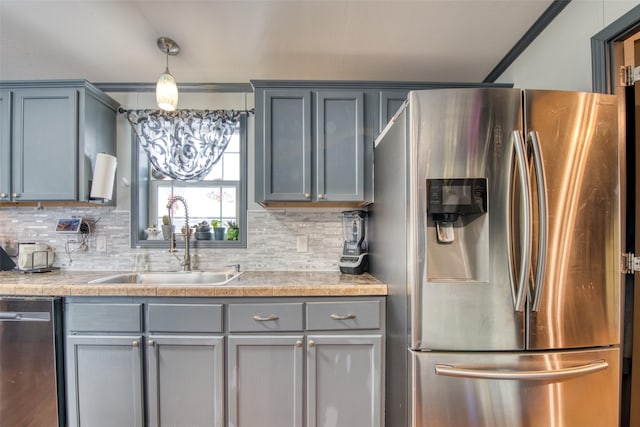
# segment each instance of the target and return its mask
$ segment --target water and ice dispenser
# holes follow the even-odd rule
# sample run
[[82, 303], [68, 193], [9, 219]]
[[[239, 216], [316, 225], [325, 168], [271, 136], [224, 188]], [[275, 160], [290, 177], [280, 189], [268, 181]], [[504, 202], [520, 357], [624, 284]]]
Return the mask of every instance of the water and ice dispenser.
[[487, 280], [489, 260], [489, 224], [487, 212], [487, 178], [448, 178], [446, 179], [427, 179], [427, 267], [427, 273], [430, 280]]

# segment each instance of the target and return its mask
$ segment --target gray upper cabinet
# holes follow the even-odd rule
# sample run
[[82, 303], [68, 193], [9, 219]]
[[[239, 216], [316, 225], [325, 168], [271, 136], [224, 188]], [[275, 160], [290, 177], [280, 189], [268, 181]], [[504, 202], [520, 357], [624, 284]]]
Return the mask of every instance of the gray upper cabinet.
[[77, 181], [78, 117], [77, 113], [78, 103], [78, 94], [75, 89], [53, 88], [51, 89], [20, 89], [13, 92], [12, 161], [12, 192], [11, 197], [14, 201], [75, 200], [78, 189]]
[[373, 144], [372, 131], [375, 117], [371, 108], [367, 109], [367, 105], [375, 105], [372, 94], [364, 90], [353, 90], [305, 87], [265, 88], [256, 87], [256, 202], [268, 206], [276, 206], [280, 203], [301, 202], [308, 205], [327, 204], [351, 206], [356, 205], [361, 206], [371, 202]]
[[315, 152], [316, 187], [314, 193], [317, 201], [340, 202], [365, 202], [364, 188], [365, 184], [364, 167], [365, 156], [364, 117], [364, 92], [340, 91], [317, 91], [315, 95], [316, 106], [315, 111]]
[[307, 201], [311, 199], [311, 146], [311, 92], [307, 90], [294, 90], [290, 89], [267, 91], [261, 93], [264, 98], [263, 104], [263, 137], [260, 142], [256, 141], [257, 147], [261, 151], [263, 162], [256, 161], [256, 167], [262, 167], [263, 174], [256, 173], [256, 183], [263, 183], [260, 187], [263, 191], [259, 201]]
[[0, 82], [2, 101], [2, 112], [0, 161], [3, 171], [0, 177], [0, 201], [89, 201], [90, 184], [97, 154], [101, 152], [116, 155], [116, 112], [118, 105], [115, 101], [85, 81], [52, 81], [48, 82]]
[[380, 92], [379, 119], [379, 123], [378, 134], [382, 131], [390, 120], [406, 100], [409, 90], [388, 90]]
[[10, 125], [11, 101], [11, 92], [8, 90], [0, 90], [0, 201], [5, 200], [9, 197], [11, 190], [11, 129]]

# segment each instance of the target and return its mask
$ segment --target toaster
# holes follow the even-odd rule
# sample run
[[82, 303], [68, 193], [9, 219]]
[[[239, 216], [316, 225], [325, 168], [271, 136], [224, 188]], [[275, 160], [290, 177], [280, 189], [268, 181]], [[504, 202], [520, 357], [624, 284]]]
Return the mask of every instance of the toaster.
[[55, 254], [52, 248], [45, 244], [31, 243], [19, 244], [18, 263], [18, 268], [21, 270], [30, 270], [48, 268], [53, 265]]

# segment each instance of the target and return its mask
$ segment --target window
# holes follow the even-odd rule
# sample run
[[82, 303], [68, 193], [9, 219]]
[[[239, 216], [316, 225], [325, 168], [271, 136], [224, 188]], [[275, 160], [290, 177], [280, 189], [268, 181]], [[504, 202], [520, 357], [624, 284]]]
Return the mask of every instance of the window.
[[[229, 240], [229, 233], [225, 232], [223, 240], [215, 240], [213, 228], [211, 232], [211, 240], [201, 240], [191, 239], [192, 245], [198, 247], [233, 248], [246, 247], [246, 156], [247, 146], [246, 115], [241, 115], [239, 128], [232, 137], [224, 153], [208, 175], [202, 181], [179, 181], [164, 177], [153, 170], [144, 151], [137, 142], [134, 132], [132, 136], [134, 142], [132, 152], [132, 219], [131, 223], [132, 247], [168, 247], [168, 242], [163, 238], [163, 234], [158, 235], [159, 240], [147, 240], [145, 229], [154, 225], [160, 231], [164, 216], [168, 214], [167, 202], [170, 194], [182, 196], [187, 201], [190, 227], [204, 221], [211, 225], [212, 220], [217, 220], [228, 232], [228, 222], [239, 224], [240, 230], [237, 240]], [[178, 202], [172, 206], [173, 224], [179, 246], [184, 240], [185, 211], [182, 204]]]

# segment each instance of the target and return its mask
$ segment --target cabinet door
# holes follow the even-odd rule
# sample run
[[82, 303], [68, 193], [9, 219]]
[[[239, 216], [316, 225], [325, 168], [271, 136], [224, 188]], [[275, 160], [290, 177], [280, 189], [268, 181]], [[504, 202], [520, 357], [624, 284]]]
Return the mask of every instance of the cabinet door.
[[135, 427], [143, 427], [142, 391], [143, 387], [142, 375], [141, 336], [136, 336], [67, 336], [66, 352], [67, 374], [67, 404], [68, 426], [73, 427], [85, 426], [98, 427], [128, 426]]
[[11, 189], [11, 147], [10, 118], [11, 110], [10, 106], [11, 96], [11, 92], [7, 90], [0, 90], [0, 201], [4, 201], [9, 200]]
[[306, 201], [311, 199], [311, 92], [307, 90], [279, 90], [264, 92], [264, 114], [262, 150], [264, 197], [266, 201]]
[[382, 131], [390, 120], [401, 106], [407, 98], [408, 90], [399, 91], [382, 91], [380, 94], [380, 101], [379, 112], [380, 112], [378, 133]]
[[364, 92], [334, 91], [318, 91], [316, 95], [315, 157], [316, 177], [316, 200], [329, 202], [342, 201], [364, 201]]
[[228, 393], [228, 417], [229, 427], [303, 427], [303, 336], [237, 336], [231, 335], [228, 339]]
[[382, 383], [383, 368], [382, 361], [382, 335], [372, 335], [348, 336], [344, 335], [308, 335], [307, 348], [307, 427], [321, 427], [329, 425], [335, 427], [378, 427], [382, 426], [384, 404], [383, 400]]
[[196, 426], [222, 427], [224, 422], [223, 395], [224, 364], [223, 359], [223, 337], [199, 336], [170, 336], [150, 335], [147, 342], [147, 385], [148, 427]]
[[16, 90], [13, 96], [12, 191], [15, 200], [76, 200], [77, 191], [78, 95], [75, 89], [54, 88], [52, 89], [26, 89]]

